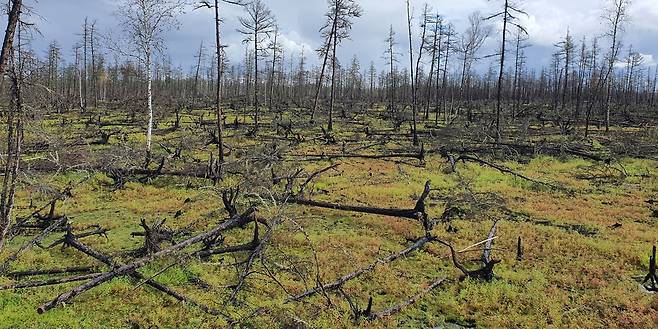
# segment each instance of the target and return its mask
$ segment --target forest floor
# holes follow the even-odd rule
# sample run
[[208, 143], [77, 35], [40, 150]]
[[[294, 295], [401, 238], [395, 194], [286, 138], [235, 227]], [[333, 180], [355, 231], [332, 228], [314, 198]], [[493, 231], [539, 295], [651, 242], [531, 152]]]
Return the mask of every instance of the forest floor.
[[[491, 282], [460, 278], [461, 272], [453, 266], [448, 248], [433, 243], [403, 258], [381, 266], [343, 286], [343, 293], [330, 293], [331, 306], [321, 294], [298, 302], [285, 302], [288, 297], [314, 287], [317, 279], [327, 283], [409, 246], [425, 233], [418, 222], [397, 218], [277, 203], [266, 199], [271, 188], [252, 187], [249, 192], [265, 200], [265, 214], [284, 213], [287, 219], [276, 231], [265, 254], [282, 268], [295, 266], [300, 276], [280, 270], [277, 283], [261, 273], [271, 270], [256, 266], [237, 303], [225, 303], [236, 281], [236, 263], [247, 253], [213, 257], [206, 261], [161, 259], [140, 270], [147, 278], [157, 273], [157, 280], [203, 303], [245, 318], [240, 327], [346, 328], [357, 327], [396, 328], [402, 327], [565, 328], [655, 328], [658, 324], [658, 297], [645, 291], [640, 282], [648, 270], [648, 256], [658, 237], [658, 160], [618, 156], [610, 164], [568, 155], [524, 157], [496, 156], [494, 162], [535, 180], [562, 187], [558, 189], [474, 163], [458, 164], [457, 174], [440, 154], [427, 154], [422, 164], [417, 159], [315, 158], [311, 154], [334, 154], [382, 141], [388, 150], [408, 148], [409, 141], [362, 139], [334, 145], [311, 141], [321, 131], [298, 129], [305, 142], [286, 144], [285, 156], [274, 168], [280, 174], [300, 167], [309, 172], [336, 163], [340, 166], [317, 177], [309, 186], [309, 196], [315, 200], [393, 208], [412, 208], [428, 180], [432, 189], [426, 209], [431, 218], [438, 218], [450, 207], [461, 210], [458, 215], [433, 227], [432, 233], [461, 250], [486, 238], [494, 220], [500, 220], [493, 246], [493, 258], [502, 261], [494, 267], [495, 277]], [[142, 238], [130, 236], [139, 229], [140, 218], [149, 223], [166, 218], [169, 228], [203, 232], [226, 217], [219, 191], [241, 181], [240, 175], [230, 175], [216, 187], [207, 179], [162, 175], [145, 182], [132, 181], [117, 189], [108, 175], [92, 169], [97, 162], [115, 162], [122, 150], [141, 147], [144, 133], [138, 127], [98, 128], [122, 131], [102, 146], [91, 143], [99, 134], [88, 131], [83, 116], [69, 113], [65, 119], [46, 120], [43, 126], [29, 128], [27, 142], [50, 138], [51, 149], [26, 155], [26, 176], [17, 197], [16, 217], [26, 216], [51, 198], [50, 190], [62, 190], [74, 181], [72, 196], [58, 204], [57, 213], [66, 215], [76, 231], [96, 225], [109, 229], [106, 237], [84, 237], [85, 244], [128, 262], [128, 253], [144, 244]], [[40, 315], [36, 307], [80, 283], [0, 291], [0, 328], [224, 328], [227, 322], [124, 277], [90, 290], [64, 305]], [[164, 146], [183, 140], [182, 161], [166, 165], [172, 169], [206, 162], [214, 145], [206, 145], [195, 115], [187, 114], [180, 130], [157, 129], [156, 142]], [[33, 248], [11, 264], [11, 271], [78, 266], [101, 266], [95, 260], [69, 248]], [[353, 319], [350, 302], [364, 309], [371, 295], [374, 310], [382, 310], [414, 295], [441, 277], [446, 281], [400, 313], [371, 321]], [[267, 149], [274, 134], [263, 133], [254, 138], [229, 128], [226, 143], [234, 147], [230, 160], [250, 157], [248, 149]], [[365, 128], [339, 119], [334, 134], [339, 141], [352, 139]], [[252, 237], [253, 223], [246, 227], [225, 234], [226, 245], [238, 244]], [[2, 261], [33, 236], [19, 234], [0, 255]], [[482, 248], [460, 253], [460, 258], [476, 265]], [[597, 130], [587, 142], [596, 150], [608, 137]], [[84, 140], [79, 146], [52, 151], [53, 144]], [[382, 121], [360, 118], [371, 129], [388, 129]], [[426, 150], [442, 143], [441, 137], [424, 136]], [[58, 231], [40, 243], [45, 246], [65, 234]], [[517, 239], [522, 239], [523, 259], [517, 260]], [[272, 173], [258, 168], [251, 171], [267, 179]], [[103, 122], [123, 121], [122, 117], [103, 116]], [[11, 278], [0, 277], [0, 286], [14, 283]], [[543, 134], [542, 139], [561, 139], [557, 134]], [[36, 133], [42, 128], [59, 136]], [[207, 284], [201, 289], [194, 283], [200, 279]], [[350, 153], [380, 153], [372, 149]], [[75, 161], [88, 165], [74, 168]], [[169, 127], [172, 118], [160, 124]]]

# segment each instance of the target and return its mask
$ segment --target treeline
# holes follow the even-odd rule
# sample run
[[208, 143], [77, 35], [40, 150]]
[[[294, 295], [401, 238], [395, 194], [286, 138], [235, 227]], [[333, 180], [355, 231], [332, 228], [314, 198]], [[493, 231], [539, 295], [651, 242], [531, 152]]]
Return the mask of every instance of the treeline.
[[[240, 108], [259, 106], [271, 110], [302, 108], [312, 109], [312, 114], [330, 109], [345, 118], [352, 110], [384, 106], [393, 118], [410, 120], [409, 108], [416, 103], [418, 120], [449, 124], [459, 120], [476, 121], [480, 118], [492, 119], [499, 86], [504, 122], [530, 116], [540, 121], [555, 122], [567, 131], [577, 124], [595, 124], [609, 126], [610, 115], [616, 122], [637, 123], [658, 118], [656, 93], [658, 74], [632, 46], [622, 47], [620, 32], [626, 17], [627, 1], [613, 0], [606, 37], [582, 37], [577, 41], [568, 31], [556, 46], [549, 66], [537, 69], [527, 65], [528, 36], [521, 25], [515, 24], [505, 30], [505, 58], [501, 63], [499, 54], [485, 54], [482, 48], [487, 40], [501, 37], [501, 32], [494, 30], [491, 21], [500, 17], [484, 17], [477, 13], [471, 14], [466, 30], [458, 32], [452, 24], [426, 5], [418, 18], [410, 19], [409, 42], [412, 61], [406, 65], [399, 60], [406, 40], [397, 36], [392, 26], [387, 34], [382, 36], [382, 59], [361, 64], [356, 56], [344, 63], [338, 58], [349, 50], [340, 48], [340, 42], [350, 36], [351, 21], [361, 16], [361, 9], [354, 0], [330, 0], [325, 24], [321, 31], [324, 41], [321, 49], [290, 53], [280, 45], [278, 26], [265, 1], [256, 1], [255, 11], [268, 11], [269, 26], [257, 27], [255, 42], [247, 14], [242, 27], [246, 42], [243, 60], [231, 63], [222, 51], [218, 62], [216, 49], [201, 45], [194, 55], [195, 66], [188, 68], [174, 65], [171, 58], [165, 55], [153, 58], [152, 69], [147, 70], [144, 62], [133, 58], [118, 56], [94, 22], [85, 19], [79, 32], [80, 39], [73, 49], [74, 61], [64, 61], [66, 51], [54, 40], [45, 53], [38, 53], [23, 46], [21, 63], [27, 88], [35, 89], [25, 95], [25, 102], [63, 111], [75, 108], [133, 106], [143, 105], [147, 90], [146, 77], [151, 70], [153, 101], [161, 106], [212, 106], [217, 94], [217, 77], [222, 76], [219, 86], [224, 106]], [[320, 64], [310, 66], [310, 56], [318, 56]], [[503, 12], [513, 13], [511, 6]]]

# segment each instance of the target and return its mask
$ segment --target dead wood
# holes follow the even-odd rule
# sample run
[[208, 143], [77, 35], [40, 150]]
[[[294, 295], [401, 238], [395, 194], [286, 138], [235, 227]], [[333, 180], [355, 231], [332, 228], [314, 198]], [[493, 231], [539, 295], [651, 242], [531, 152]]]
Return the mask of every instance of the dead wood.
[[70, 185], [61, 191], [56, 192], [54, 197], [46, 203], [41, 207], [33, 212], [29, 215], [24, 217], [16, 222], [10, 229], [8, 234], [10, 240], [20, 233], [21, 229], [25, 227], [24, 225], [27, 224], [30, 219], [37, 217], [39, 217], [41, 212], [50, 207], [49, 213], [51, 218], [54, 218], [55, 204], [58, 200], [63, 201], [73, 196], [72, 192], [74, 188], [75, 188], [85, 182], [90, 176], [85, 177], [85, 178], [73, 185]]
[[503, 173], [510, 174], [514, 176], [528, 181], [537, 184], [546, 186], [556, 190], [562, 191], [571, 194], [575, 194], [572, 190], [565, 187], [542, 181], [537, 180], [516, 172], [504, 166], [490, 162], [474, 157], [466, 155], [462, 155], [453, 161], [457, 163], [461, 161], [465, 162], [468, 161], [473, 162], [493, 168]]
[[437, 280], [432, 283], [427, 287], [409, 299], [401, 302], [387, 309], [374, 313], [369, 313], [365, 314], [369, 320], [375, 320], [381, 318], [390, 316], [400, 312], [405, 308], [409, 306], [414, 304], [427, 294], [442, 284], [445, 280], [445, 277]]
[[146, 223], [145, 219], [141, 219], [140, 225], [143, 229], [143, 232], [131, 232], [132, 237], [140, 236], [144, 237], [144, 245], [132, 253], [135, 255], [141, 256], [155, 253], [161, 250], [161, 244], [164, 242], [168, 242], [175, 245], [174, 236], [175, 232], [167, 227], [165, 225], [166, 219], [156, 222], [151, 227]]
[[97, 269], [94, 267], [84, 266], [86, 267], [80, 267], [60, 268], [41, 270], [34, 270], [24, 271], [10, 272], [6, 274], [7, 277], [16, 278], [26, 277], [31, 276], [50, 275], [54, 274], [73, 273], [78, 273], [91, 272]]
[[590, 237], [594, 236], [598, 233], [598, 229], [589, 227], [579, 224], [564, 224], [556, 223], [551, 220], [547, 219], [534, 218], [526, 213], [515, 211], [505, 207], [501, 207], [500, 211], [506, 215], [507, 215], [507, 220], [514, 222], [526, 222], [535, 225], [539, 225], [543, 226], [554, 227], [562, 229], [568, 232], [574, 232], [584, 236]]
[[492, 226], [490, 230], [488, 235], [482, 257], [482, 261], [485, 265], [491, 262], [491, 251], [494, 239], [496, 234], [499, 221], [496, 220]]
[[286, 155], [292, 157], [299, 157], [307, 159], [320, 160], [340, 159], [345, 158], [373, 159], [386, 159], [409, 158], [418, 159], [420, 163], [423, 164], [425, 159], [425, 151], [422, 147], [418, 153], [403, 153], [381, 154], [375, 154], [371, 155], [365, 154], [308, 154], [301, 155], [295, 154]]
[[239, 187], [233, 188], [226, 189], [221, 192], [222, 196], [222, 200], [225, 207], [230, 217], [236, 216], [238, 213], [237, 209], [235, 205], [235, 202], [240, 191]]
[[145, 256], [128, 264], [116, 267], [111, 271], [105, 273], [80, 286], [76, 287], [69, 291], [61, 294], [51, 301], [43, 304], [37, 309], [39, 313], [45, 312], [67, 301], [84, 292], [108, 281], [118, 276], [127, 275], [157, 259], [161, 258], [177, 252], [185, 248], [214, 236], [232, 227], [237, 227], [244, 217], [248, 217], [254, 213], [255, 209], [251, 208], [241, 215], [235, 216], [204, 233], [200, 234], [153, 254]]
[[204, 241], [205, 248], [201, 250], [194, 254], [202, 259], [208, 258], [210, 256], [214, 255], [230, 253], [248, 251], [254, 251], [260, 244], [258, 224], [256, 220], [254, 223], [254, 233], [253, 237], [251, 241], [245, 244], [240, 245], [232, 246], [216, 249], [212, 249], [218, 242], [214, 239], [208, 241]]
[[[221, 312], [215, 309], [199, 303], [182, 294], [177, 292], [162, 284], [152, 279], [147, 279], [140, 273], [134, 270], [126, 274], [136, 280], [143, 280], [144, 283], [182, 302], [198, 307], [205, 312], [214, 315], [221, 315]], [[120, 267], [120, 264], [115, 263], [112, 258], [85, 245], [80, 242], [69, 232], [67, 234], [66, 245], [74, 248], [82, 252], [87, 255], [92, 257], [105, 264], [113, 269]], [[43, 305], [36, 310], [41, 314], [49, 309], [42, 309]], [[93, 279], [96, 279], [106, 273], [102, 273]]]
[[[100, 228], [100, 227], [92, 231], [80, 233], [78, 234], [74, 234], [74, 238], [78, 239], [96, 235], [104, 237], [107, 239], [108, 238], [107, 233], [110, 229]], [[56, 240], [49, 245], [44, 248], [49, 249], [66, 242], [66, 238], [65, 237]]]
[[378, 259], [369, 265], [358, 270], [345, 275], [332, 282], [319, 287], [313, 288], [297, 295], [287, 299], [286, 302], [294, 301], [298, 301], [304, 298], [309, 297], [323, 291], [331, 291], [337, 289], [349, 281], [374, 270], [379, 265], [387, 264], [401, 257], [404, 257], [416, 250], [421, 248], [429, 242], [434, 241], [434, 238], [429, 236], [424, 236], [416, 241], [414, 244], [403, 250], [381, 259]]
[[[658, 286], [657, 288], [658, 280], [658, 276], [656, 272], [657, 271], [656, 260], [656, 246], [654, 245], [652, 249], [652, 253], [649, 259], [649, 270], [642, 283], [647, 291], [651, 291], [654, 292], [658, 291]], [[649, 282], [649, 285], [646, 283]]]
[[29, 241], [24, 244], [15, 252], [11, 256], [7, 258], [4, 263], [0, 268], [0, 273], [4, 273], [8, 269], [10, 264], [14, 261], [25, 251], [29, 249], [34, 245], [37, 244], [56, 229], [65, 225], [67, 221], [67, 217], [62, 217], [55, 221], [51, 224], [38, 235]]
[[470, 270], [460, 262], [457, 256], [457, 253], [452, 245], [444, 241], [439, 239], [434, 239], [439, 243], [450, 248], [451, 256], [454, 266], [458, 268], [464, 275], [464, 277], [467, 277], [489, 281], [493, 279], [493, 267], [501, 261], [495, 260], [490, 261], [480, 268], [475, 270]]
[[303, 199], [296, 197], [290, 197], [285, 201], [289, 203], [330, 209], [373, 214], [417, 220], [419, 220], [427, 231], [431, 230], [431, 224], [429, 222], [425, 207], [425, 201], [430, 192], [430, 181], [426, 181], [425, 187], [414, 208], [412, 209], [401, 209], [383, 208], [363, 206], [346, 205], [321, 201], [318, 201]]
[[235, 287], [228, 300], [230, 302], [235, 303], [238, 294], [241, 290], [245, 283], [246, 278], [252, 273], [251, 268], [256, 258], [260, 257], [261, 254], [265, 248], [271, 237], [273, 233], [275, 227], [281, 220], [274, 222], [268, 229], [262, 239], [259, 239], [258, 234], [258, 223], [256, 222], [254, 223], [255, 227], [254, 238], [252, 241], [256, 244], [256, 246], [251, 253], [248, 258], [243, 269], [240, 274], [238, 278], [238, 282]]
[[[533, 155], [541, 153], [553, 156], [559, 156], [563, 154], [568, 154], [590, 160], [602, 162], [610, 163], [611, 159], [576, 148], [563, 145], [548, 145], [544, 143], [537, 145], [531, 145], [507, 143], [497, 143], [501, 147], [505, 147], [513, 149], [518, 152], [525, 155]], [[489, 143], [490, 146], [494, 146], [497, 144]]]
[[299, 186], [299, 190], [297, 194], [297, 196], [301, 196], [304, 192], [307, 185], [314, 179], [320, 175], [330, 170], [336, 169], [340, 164], [333, 164], [329, 166], [318, 170], [317, 170], [312, 173], [308, 175], [307, 179]]
[[102, 273], [94, 273], [90, 274], [86, 274], [68, 277], [60, 278], [54, 278], [45, 280], [24, 282], [0, 286], [0, 290], [18, 289], [39, 287], [44, 286], [48, 286], [61, 284], [80, 281], [84, 281], [98, 277]]
[[107, 168], [103, 170], [106, 175], [114, 181], [115, 188], [119, 189], [123, 188], [125, 184], [131, 181], [137, 181], [142, 183], [146, 183], [163, 174], [163, 170], [166, 161], [166, 157], [162, 157], [156, 169], [140, 168]]

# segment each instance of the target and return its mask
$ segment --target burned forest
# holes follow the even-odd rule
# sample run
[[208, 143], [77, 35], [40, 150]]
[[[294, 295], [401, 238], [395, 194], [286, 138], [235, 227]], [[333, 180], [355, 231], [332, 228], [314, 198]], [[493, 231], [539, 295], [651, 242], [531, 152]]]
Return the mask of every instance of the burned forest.
[[658, 233], [658, 3], [654, 0], [588, 0], [584, 1], [492, 0], [488, 1], [400, 0], [4, 0], [1, 24], [5, 30], [0, 56], [0, 328], [658, 328], [656, 249]]

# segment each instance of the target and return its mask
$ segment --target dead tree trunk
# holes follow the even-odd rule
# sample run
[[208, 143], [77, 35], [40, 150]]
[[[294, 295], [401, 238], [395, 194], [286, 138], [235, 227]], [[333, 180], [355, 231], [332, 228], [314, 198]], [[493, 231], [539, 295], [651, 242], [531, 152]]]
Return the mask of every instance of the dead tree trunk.
[[61, 294], [51, 301], [45, 303], [38, 308], [38, 312], [41, 314], [73, 298], [78, 295], [110, 280], [116, 277], [129, 274], [155, 260], [177, 252], [191, 245], [201, 242], [222, 232], [236, 225], [241, 222], [247, 217], [253, 214], [254, 209], [251, 209], [241, 215], [237, 215], [217, 226], [211, 230], [193, 237], [153, 254], [145, 256], [131, 263], [117, 267], [110, 271], [102, 274], [94, 279], [67, 292]]
[[[22, 139], [21, 106], [19, 80], [14, 75], [14, 95], [15, 103], [7, 116], [7, 144], [5, 164], [3, 169], [4, 175], [2, 185], [2, 191], [0, 195], [0, 251], [2, 250], [6, 236], [11, 224], [11, 218], [14, 205], [14, 198], [16, 186], [16, 182], [20, 160]], [[22, 0], [12, 0], [8, 16], [8, 21], [2, 48], [0, 55], [0, 75], [4, 75], [10, 58], [13, 56], [13, 43], [15, 33], [22, 7]]]

